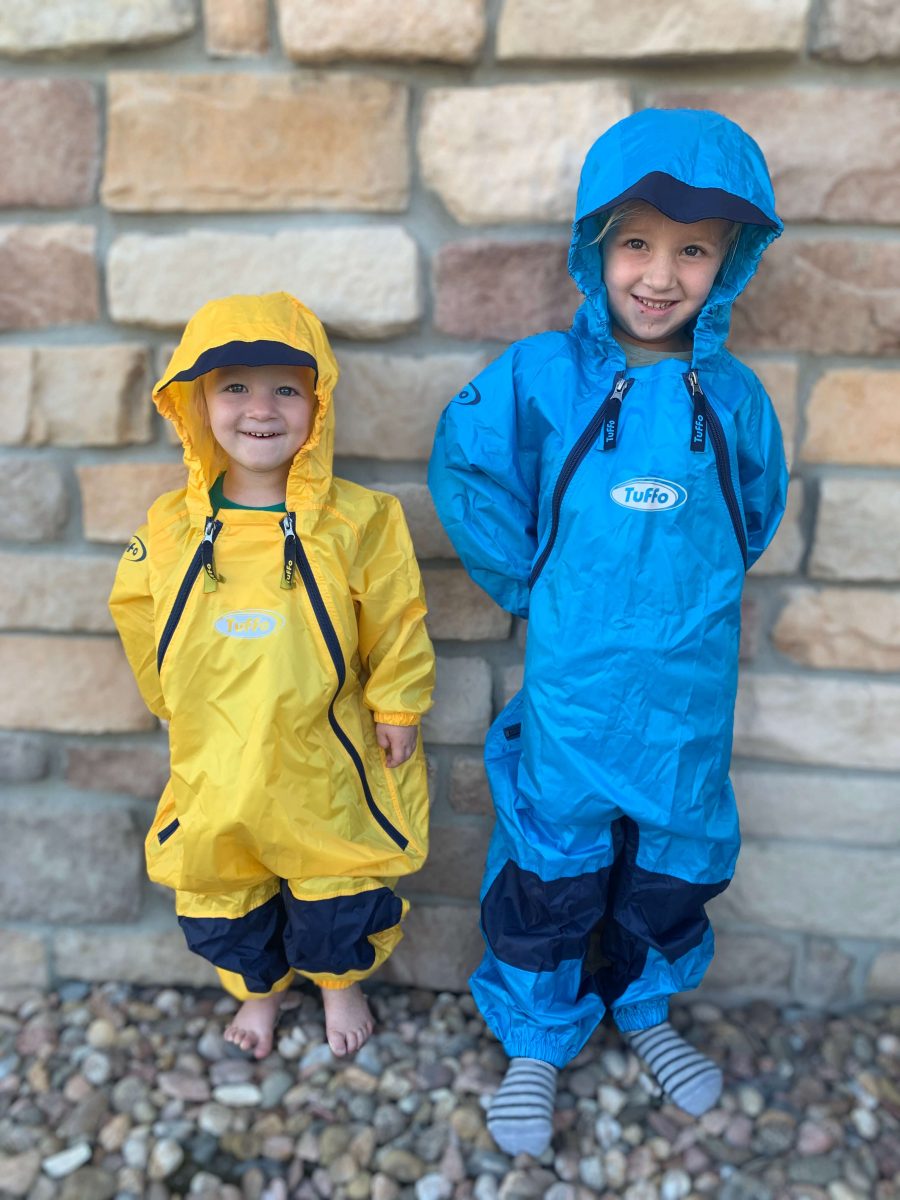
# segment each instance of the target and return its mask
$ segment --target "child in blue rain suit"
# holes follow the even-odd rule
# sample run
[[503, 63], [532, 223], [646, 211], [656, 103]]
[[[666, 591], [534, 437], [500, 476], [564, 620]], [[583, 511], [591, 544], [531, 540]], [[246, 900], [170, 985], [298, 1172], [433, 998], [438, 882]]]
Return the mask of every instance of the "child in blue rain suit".
[[703, 906], [730, 882], [739, 846], [738, 816], [728, 774], [736, 689], [741, 595], [745, 573], [770, 542], [784, 510], [787, 481], [781, 433], [770, 401], [755, 375], [725, 349], [732, 303], [753, 275], [764, 248], [781, 232], [765, 162], [757, 145], [736, 125], [714, 112], [645, 110], [615, 125], [591, 148], [582, 171], [568, 267], [585, 298], [568, 332], [547, 332], [516, 343], [459, 393], [440, 418], [429, 479], [438, 512], [470, 575], [505, 609], [529, 620], [523, 687], [491, 725], [484, 753], [497, 817], [482, 888], [483, 961], [471, 979], [476, 1002], [513, 1061], [489, 1114], [490, 1131], [505, 1150], [540, 1153], [550, 1140], [556, 1069], [573, 1059], [608, 1010], [674, 1102], [697, 1115], [719, 1099], [722, 1074], [667, 1025], [669, 996], [698, 985], [713, 954], [713, 935]]

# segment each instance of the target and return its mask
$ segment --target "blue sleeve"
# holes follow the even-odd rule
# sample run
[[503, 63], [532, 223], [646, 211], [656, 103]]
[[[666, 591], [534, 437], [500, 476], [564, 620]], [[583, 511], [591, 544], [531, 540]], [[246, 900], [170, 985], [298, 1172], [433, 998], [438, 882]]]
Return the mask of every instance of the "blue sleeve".
[[758, 559], [771, 541], [783, 516], [787, 497], [788, 475], [780, 426], [771, 401], [758, 379], [753, 375], [751, 396], [736, 414], [738, 467], [742, 500], [748, 537], [748, 568]]
[[525, 446], [517, 397], [517, 349], [515, 345], [482, 372], [448, 404], [439, 422], [429, 467], [429, 485], [438, 514], [468, 573], [503, 609], [527, 617], [529, 602], [528, 580], [537, 549], [536, 526], [538, 475], [538, 454]]

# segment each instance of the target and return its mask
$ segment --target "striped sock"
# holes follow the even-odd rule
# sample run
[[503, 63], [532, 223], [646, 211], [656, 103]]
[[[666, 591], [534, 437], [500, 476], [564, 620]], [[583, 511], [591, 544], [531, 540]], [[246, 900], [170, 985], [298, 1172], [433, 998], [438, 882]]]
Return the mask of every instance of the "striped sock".
[[683, 1110], [694, 1116], [700, 1116], [715, 1105], [721, 1095], [723, 1081], [721, 1071], [716, 1064], [696, 1050], [680, 1037], [667, 1021], [647, 1029], [622, 1033], [637, 1055], [643, 1059], [668, 1097]]
[[556, 1088], [557, 1069], [545, 1061], [530, 1058], [513, 1057], [501, 1086], [489, 1105], [487, 1122], [489, 1131], [500, 1149], [511, 1155], [524, 1152], [538, 1158], [550, 1145]]

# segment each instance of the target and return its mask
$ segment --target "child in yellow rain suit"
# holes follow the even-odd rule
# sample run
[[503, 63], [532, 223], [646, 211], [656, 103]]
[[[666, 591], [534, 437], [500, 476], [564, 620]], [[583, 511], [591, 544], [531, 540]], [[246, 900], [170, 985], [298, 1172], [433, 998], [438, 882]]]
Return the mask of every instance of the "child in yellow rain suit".
[[430, 704], [434, 670], [421, 578], [400, 506], [395, 499], [332, 476], [333, 396], [338, 370], [321, 323], [292, 296], [237, 296], [208, 303], [192, 318], [153, 397], [160, 412], [172, 421], [184, 445], [188, 487], [159, 497], [122, 556], [109, 605], [146, 704], [170, 725], [171, 773], [146, 840], [149, 878], [175, 890], [177, 915], [191, 949], [215, 964], [225, 989], [244, 1002], [225, 1036], [259, 1058], [269, 1052], [281, 997], [296, 971], [322, 988], [329, 1045], [338, 1055], [359, 1049], [373, 1025], [360, 985], [397, 945], [408, 904], [393, 893], [397, 878], [420, 869], [427, 851], [427, 787], [418, 723]]

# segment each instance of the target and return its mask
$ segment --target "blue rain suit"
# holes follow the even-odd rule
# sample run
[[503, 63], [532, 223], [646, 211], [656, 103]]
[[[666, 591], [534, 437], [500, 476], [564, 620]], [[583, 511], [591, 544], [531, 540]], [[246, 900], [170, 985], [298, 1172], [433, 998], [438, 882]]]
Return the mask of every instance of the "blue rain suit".
[[[780, 431], [770, 400], [755, 375], [725, 349], [732, 303], [752, 276], [765, 246], [781, 231], [764, 159], [756, 144], [734, 124], [713, 112], [645, 110], [612, 127], [590, 150], [583, 169], [569, 257], [569, 270], [585, 297], [568, 332], [547, 332], [516, 343], [451, 400], [439, 423], [428, 477], [438, 512], [469, 574], [505, 609], [529, 620], [523, 687], [492, 724], [484, 753], [497, 817], [481, 893], [485, 957], [471, 979], [475, 1001], [508, 1053], [563, 1065], [577, 1054], [608, 1008], [622, 1030], [647, 1028], [666, 1018], [669, 995], [698, 985], [713, 954], [713, 936], [703, 904], [728, 886], [739, 848], [738, 816], [728, 776], [737, 675], [741, 595], [745, 572], [769, 544], [783, 513], [788, 482]], [[742, 222], [741, 235], [694, 323], [692, 364], [672, 359], [631, 370], [611, 333], [597, 236], [610, 209], [630, 198], [646, 199], [675, 221], [725, 217]]]

